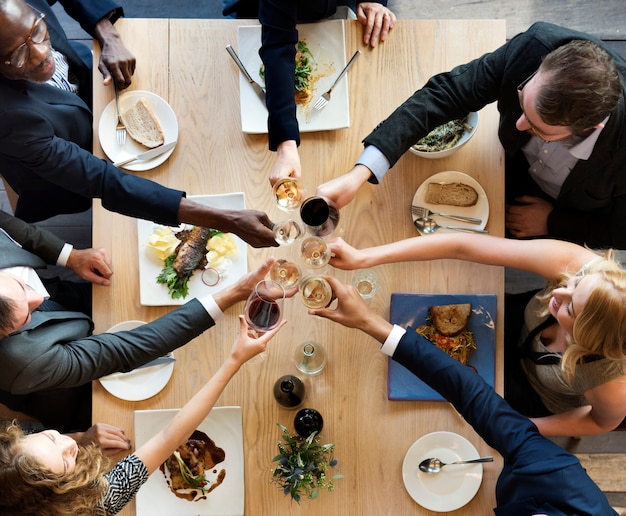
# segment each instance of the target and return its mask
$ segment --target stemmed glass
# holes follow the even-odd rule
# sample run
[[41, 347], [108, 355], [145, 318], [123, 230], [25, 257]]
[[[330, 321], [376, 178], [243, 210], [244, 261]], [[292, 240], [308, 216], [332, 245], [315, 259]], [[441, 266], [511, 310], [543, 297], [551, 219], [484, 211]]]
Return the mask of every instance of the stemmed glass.
[[278, 207], [286, 211], [292, 211], [297, 209], [302, 202], [305, 192], [299, 181], [291, 177], [287, 177], [276, 182], [273, 187], [273, 194]]
[[285, 290], [296, 286], [300, 279], [300, 268], [294, 263], [284, 259], [278, 259], [269, 272], [270, 278], [277, 283], [281, 285]]
[[300, 215], [309, 232], [317, 236], [326, 236], [332, 233], [336, 228], [339, 222], [339, 211], [333, 203], [324, 198], [315, 196], [306, 199], [300, 207]]
[[325, 241], [319, 237], [312, 236], [303, 240], [301, 246], [301, 256], [304, 263], [307, 267], [316, 269], [324, 267], [329, 262], [331, 255], [330, 249]]
[[273, 228], [275, 241], [280, 245], [289, 245], [304, 234], [304, 230], [298, 222], [292, 219], [288, 219], [276, 223]]
[[278, 283], [271, 280], [262, 280], [256, 285], [254, 290], [247, 299], [244, 309], [245, 318], [250, 328], [250, 334], [255, 337], [277, 327], [282, 318], [282, 305], [285, 295], [285, 289]]
[[331, 303], [333, 296], [332, 288], [326, 279], [320, 276], [314, 275], [309, 275], [302, 279], [299, 288], [303, 302], [308, 308], [315, 309], [323, 308], [327, 306]]

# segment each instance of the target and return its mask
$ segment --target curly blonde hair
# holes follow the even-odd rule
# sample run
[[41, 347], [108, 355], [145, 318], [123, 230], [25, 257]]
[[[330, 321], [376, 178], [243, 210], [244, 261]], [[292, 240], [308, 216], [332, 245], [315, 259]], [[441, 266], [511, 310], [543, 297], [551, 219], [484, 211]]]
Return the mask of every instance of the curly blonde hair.
[[[572, 334], [568, 339], [568, 346], [562, 357], [561, 366], [565, 380], [573, 379], [575, 368], [587, 358], [600, 357], [618, 361], [626, 361], [626, 272], [615, 259], [613, 249], [604, 252], [603, 259], [594, 260], [581, 273], [585, 275], [599, 274], [602, 280], [595, 286], [583, 308], [574, 321]], [[540, 299], [545, 305], [541, 315], [548, 315], [547, 305], [552, 295], [553, 289], [565, 286], [567, 282], [574, 274], [563, 273], [549, 283], [549, 287]]]
[[36, 459], [24, 452], [22, 445], [24, 434], [21, 428], [14, 421], [4, 424], [0, 431], [0, 500], [0, 516], [20, 514], [22, 516], [74, 516], [95, 514], [97, 506], [106, 493], [107, 485], [102, 475], [106, 470], [108, 462], [95, 444], [79, 448], [75, 469], [69, 474], [55, 474], [45, 469]]

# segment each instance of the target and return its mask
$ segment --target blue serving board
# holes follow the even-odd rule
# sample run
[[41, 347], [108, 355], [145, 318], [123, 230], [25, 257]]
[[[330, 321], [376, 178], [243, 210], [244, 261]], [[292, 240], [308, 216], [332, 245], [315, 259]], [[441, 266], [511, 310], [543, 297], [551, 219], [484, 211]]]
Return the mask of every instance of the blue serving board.
[[[474, 333], [477, 349], [470, 354], [468, 363], [473, 366], [489, 385], [494, 386], [495, 364], [495, 334], [496, 312], [496, 294], [425, 294], [395, 293], [391, 295], [390, 314], [390, 322], [409, 329], [406, 331], [413, 331], [420, 325], [426, 322], [429, 307], [435, 305], [442, 305], [462, 303], [472, 303], [472, 313], [468, 322], [468, 329]], [[388, 366], [388, 399], [397, 400], [446, 401], [438, 393], [419, 379], [404, 367], [390, 358]]]

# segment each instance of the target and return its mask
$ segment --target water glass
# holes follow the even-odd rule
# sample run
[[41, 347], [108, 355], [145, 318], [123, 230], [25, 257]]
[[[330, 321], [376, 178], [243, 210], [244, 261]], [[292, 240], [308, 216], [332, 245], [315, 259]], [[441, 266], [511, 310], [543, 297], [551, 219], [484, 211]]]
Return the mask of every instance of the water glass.
[[377, 292], [379, 284], [379, 277], [373, 270], [367, 269], [356, 271], [352, 278], [352, 284], [356, 289], [363, 299], [367, 299], [372, 298]]

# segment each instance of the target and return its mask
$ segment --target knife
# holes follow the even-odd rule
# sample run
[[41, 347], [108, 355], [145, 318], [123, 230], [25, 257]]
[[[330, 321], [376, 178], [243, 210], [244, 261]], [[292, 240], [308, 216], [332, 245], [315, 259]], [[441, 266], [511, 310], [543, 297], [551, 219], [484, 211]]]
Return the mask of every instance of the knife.
[[139, 369], [158, 365], [163, 364], [171, 363], [176, 361], [175, 357], [169, 356], [163, 356], [155, 359], [151, 361], [141, 365], [135, 368], [135, 369]]
[[234, 49], [231, 45], [227, 45], [226, 49], [229, 54], [235, 62], [243, 74], [247, 81], [248, 81], [265, 107], [265, 89], [255, 82], [248, 72]]
[[177, 141], [171, 141], [173, 142], [166, 143], [160, 146], [145, 152], [141, 153], [136, 156], [120, 161], [112, 163], [114, 166], [119, 167], [134, 161], [146, 161], [154, 158], [168, 151], [174, 147], [177, 143]]

